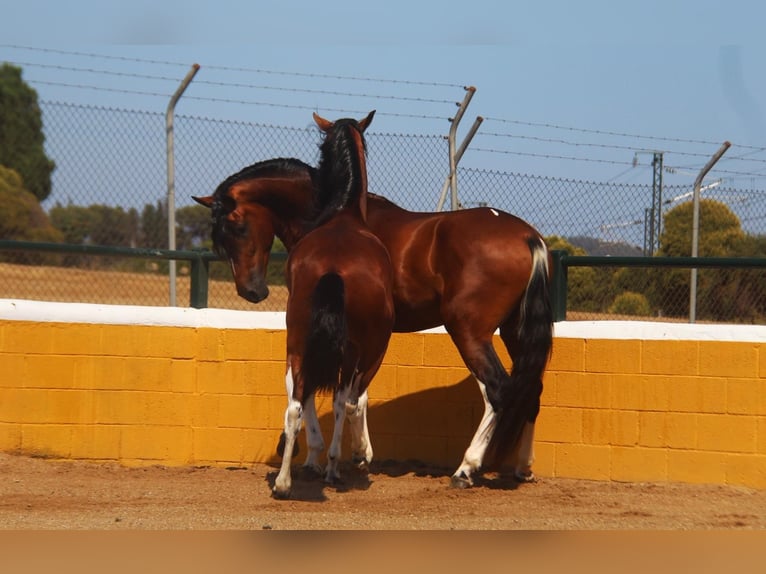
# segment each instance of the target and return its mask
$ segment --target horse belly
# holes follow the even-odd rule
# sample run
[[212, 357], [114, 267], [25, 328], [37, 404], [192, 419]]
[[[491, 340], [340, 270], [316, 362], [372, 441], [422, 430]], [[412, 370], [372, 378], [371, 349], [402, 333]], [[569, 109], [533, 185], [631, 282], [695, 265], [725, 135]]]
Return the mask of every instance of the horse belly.
[[395, 319], [393, 331], [403, 333], [418, 331], [443, 325], [438, 300], [434, 298], [426, 301], [421, 300], [415, 305], [411, 301], [398, 298], [395, 293], [394, 299], [395, 311]]

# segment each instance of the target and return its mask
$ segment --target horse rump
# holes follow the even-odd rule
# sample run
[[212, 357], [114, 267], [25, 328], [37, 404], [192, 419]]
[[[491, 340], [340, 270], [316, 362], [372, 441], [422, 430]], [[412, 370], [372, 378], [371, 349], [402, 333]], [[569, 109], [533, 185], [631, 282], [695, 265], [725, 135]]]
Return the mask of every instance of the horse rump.
[[345, 304], [345, 286], [341, 276], [334, 272], [323, 275], [319, 280], [312, 294], [310, 327], [306, 339], [302, 361], [301, 374], [308, 388], [319, 390], [332, 390], [338, 385], [341, 366], [348, 340], [348, 335]]
[[500, 408], [496, 410], [495, 428], [489, 441], [485, 455], [485, 468], [498, 468], [517, 446], [527, 422], [534, 422], [539, 411], [543, 375], [551, 353], [553, 336], [553, 316], [550, 297], [548, 254], [544, 241], [537, 237], [529, 237], [528, 243], [532, 256], [532, 268], [530, 277], [520, 305], [517, 332], [517, 350], [514, 354], [510, 376], [500, 390]]

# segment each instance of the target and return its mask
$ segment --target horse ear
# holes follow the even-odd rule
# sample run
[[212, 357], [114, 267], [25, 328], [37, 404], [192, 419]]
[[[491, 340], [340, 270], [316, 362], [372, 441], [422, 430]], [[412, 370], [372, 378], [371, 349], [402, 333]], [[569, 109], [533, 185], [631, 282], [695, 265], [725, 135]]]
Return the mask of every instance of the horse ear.
[[325, 119], [320, 116], [314, 111], [313, 116], [315, 122], [322, 131], [326, 133], [332, 128], [334, 124], [330, 121]]
[[375, 114], [376, 110], [372, 110], [366, 117], [358, 122], [362, 132], [364, 132], [370, 124]]
[[212, 196], [200, 197], [192, 196], [192, 199], [198, 203], [208, 208], [212, 208], [213, 201], [213, 197]]

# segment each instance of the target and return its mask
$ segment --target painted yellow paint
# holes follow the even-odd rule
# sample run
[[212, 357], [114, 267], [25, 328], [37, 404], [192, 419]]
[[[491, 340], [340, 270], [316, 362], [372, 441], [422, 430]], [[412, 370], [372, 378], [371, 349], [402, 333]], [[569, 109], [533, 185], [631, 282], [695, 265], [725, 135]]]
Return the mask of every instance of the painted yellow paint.
[[[0, 450], [53, 457], [117, 462], [127, 465], [241, 465], [276, 461], [275, 447], [286, 406], [284, 379], [284, 331], [269, 329], [258, 330], [110, 325], [0, 320]], [[710, 482], [766, 489], [766, 344], [704, 341], [656, 341], [563, 338], [554, 340], [554, 352], [546, 377], [535, 447], [537, 475], [612, 480]], [[376, 459], [417, 459], [451, 469], [457, 466], [483, 411], [478, 390], [446, 334], [394, 334], [382, 370], [370, 389], [369, 422]], [[316, 403], [326, 438], [330, 440], [331, 397], [319, 396]]]

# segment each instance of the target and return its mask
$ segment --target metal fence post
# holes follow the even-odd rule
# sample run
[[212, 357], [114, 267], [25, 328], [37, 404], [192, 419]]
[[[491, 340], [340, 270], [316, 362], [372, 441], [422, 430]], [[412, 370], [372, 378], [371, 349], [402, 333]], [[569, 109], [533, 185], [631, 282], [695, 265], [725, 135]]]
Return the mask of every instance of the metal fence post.
[[553, 321], [562, 321], [566, 319], [567, 277], [567, 268], [565, 261], [567, 254], [565, 250], [551, 250], [553, 265], [551, 291], [551, 303], [553, 311]]
[[[166, 134], [167, 188], [168, 234], [168, 250], [176, 250], [175, 221], [175, 185], [174, 162], [174, 129], [173, 124], [174, 112], [176, 104], [199, 69], [199, 64], [194, 63], [176, 91], [171, 98], [166, 111]], [[176, 260], [169, 260], [169, 306], [176, 306]]]
[[190, 306], [197, 309], [206, 308], [208, 304], [209, 272], [209, 261], [201, 255], [191, 259], [190, 282]]

